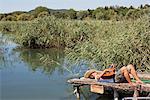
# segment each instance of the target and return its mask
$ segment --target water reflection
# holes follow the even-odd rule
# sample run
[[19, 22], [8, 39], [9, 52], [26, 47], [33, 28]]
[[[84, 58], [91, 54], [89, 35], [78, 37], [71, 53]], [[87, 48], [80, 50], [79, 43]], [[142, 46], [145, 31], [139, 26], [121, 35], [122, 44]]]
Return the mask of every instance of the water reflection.
[[0, 41], [0, 64], [1, 64], [0, 68], [14, 67], [19, 63], [24, 63], [28, 65], [26, 65], [30, 70], [31, 71], [35, 71], [39, 70], [43, 73], [51, 75], [55, 70], [57, 70], [61, 73], [63, 74], [65, 70], [66, 71], [73, 77], [78, 76], [78, 77], [82, 75], [84, 71], [88, 69], [86, 64], [87, 63], [83, 61], [73, 64], [69, 63], [65, 57], [64, 53], [62, 49], [30, 49], [16, 48], [18, 45], [12, 42], [11, 40], [7, 39], [6, 40], [7, 36], [2, 36], [1, 34]]
[[16, 56], [17, 54], [17, 53], [12, 51], [14, 47], [15, 48], [17, 45], [16, 44], [11, 41], [12, 40], [7, 39], [7, 37], [0, 34], [0, 66], [1, 64], [0, 68], [3, 68], [11, 66], [11, 67], [15, 66], [15, 62], [18, 62], [19, 60], [20, 59]]
[[87, 65], [87, 62], [83, 61], [78, 62], [73, 64], [67, 61], [67, 60], [65, 57], [64, 53], [62, 49], [27, 49], [17, 48], [15, 47], [19, 46], [11, 41], [11, 37], [9, 38], [5, 35], [0, 35], [0, 64], [1, 64], [0, 68], [3, 68], [11, 66], [12, 67], [14, 66], [15, 68], [16, 63], [26, 63], [28, 68], [32, 70], [33, 71], [41, 70], [43, 73], [51, 75], [49, 74], [51, 74], [56, 70], [63, 74], [64, 71], [66, 71], [73, 77], [77, 76], [78, 77], [82, 76], [84, 72], [88, 69], [90, 68], [86, 67], [90, 65]]
[[20, 49], [16, 49], [16, 44], [15, 44], [11, 42], [6, 42], [2, 39], [0, 39], [2, 41], [0, 47], [0, 79], [1, 77], [0, 86], [1, 93], [0, 99], [5, 100], [67, 100], [73, 100], [76, 98], [72, 95], [72, 91], [71, 87], [68, 87], [66, 76], [68, 75], [67, 70], [66, 73], [62, 66], [64, 62], [64, 55], [63, 50], [54, 49], [46, 50], [34, 50]]
[[56, 70], [56, 68], [60, 71], [62, 72], [64, 70], [61, 68], [61, 64], [63, 64], [64, 60], [64, 54], [62, 50], [54, 49], [48, 49], [46, 50], [21, 50], [20, 55], [19, 57], [25, 62], [26, 62], [33, 72], [34, 71], [39, 70], [39, 69], [43, 71], [44, 73], [51, 74]]
[[50, 74], [55, 71], [56, 67], [61, 72], [63, 72], [63, 70], [64, 69], [60, 68], [64, 61], [64, 55], [63, 50], [55, 49], [45, 49], [47, 50], [41, 49], [42, 50], [36, 49], [38, 50], [32, 49], [34, 50], [28, 49], [16, 49], [17, 45], [10, 40], [6, 38], [8, 37], [6, 36], [2, 36], [4, 35], [0, 34], [0, 63], [1, 67], [0, 68], [3, 68], [11, 66], [11, 67], [15, 66], [16, 62], [18, 63], [19, 61], [20, 63], [22, 62], [26, 63], [30, 70], [31, 69], [32, 71], [41, 70], [45, 73]]
[[[5, 37], [4, 37], [0, 39], [0, 71], [1, 79], [0, 83], [1, 87], [1, 95], [2, 95], [0, 99], [5, 100], [76, 100], [76, 98], [73, 93], [73, 89], [71, 85], [67, 84], [66, 80], [72, 77], [77, 77], [82, 76], [85, 71], [88, 67], [87, 68], [86, 62], [82, 61], [77, 64], [71, 64], [71, 66], [65, 57], [63, 50], [59, 49], [45, 49], [47, 50], [39, 49], [33, 50], [16, 48], [17, 45], [12, 42], [8, 40], [6, 42]], [[94, 100], [99, 98], [99, 95], [91, 94], [88, 87], [82, 89], [81, 100]], [[104, 100], [104, 96], [103, 99]]]

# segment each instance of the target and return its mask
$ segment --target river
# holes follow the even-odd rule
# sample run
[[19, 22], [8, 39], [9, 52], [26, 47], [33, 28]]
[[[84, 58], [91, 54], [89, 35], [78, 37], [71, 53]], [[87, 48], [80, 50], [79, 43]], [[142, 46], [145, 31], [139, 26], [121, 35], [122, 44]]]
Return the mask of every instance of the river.
[[[73, 95], [73, 90], [72, 85], [68, 84], [67, 80], [73, 77], [83, 76], [81, 75], [87, 70], [88, 66], [85, 64], [78, 66], [76, 64], [72, 65], [74, 67], [69, 67], [68, 63], [65, 57], [63, 50], [53, 49], [45, 49], [47, 50], [41, 49], [17, 49], [15, 48], [19, 46], [8, 39], [7, 38], [7, 37], [0, 35], [0, 100], [76, 100], [76, 98], [74, 94]], [[82, 89], [81, 98], [81, 100], [111, 100], [111, 96], [102, 96], [89, 92], [89, 89], [90, 88], [86, 87]]]

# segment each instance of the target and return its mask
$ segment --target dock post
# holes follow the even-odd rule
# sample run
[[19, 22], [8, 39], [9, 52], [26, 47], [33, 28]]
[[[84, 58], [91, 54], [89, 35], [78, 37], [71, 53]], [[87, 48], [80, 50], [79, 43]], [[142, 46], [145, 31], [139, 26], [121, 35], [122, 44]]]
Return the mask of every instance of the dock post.
[[116, 89], [113, 89], [114, 100], [119, 100], [118, 97], [119, 99], [119, 95]]
[[138, 88], [140, 87], [136, 86], [134, 90], [133, 98], [134, 96], [135, 98], [139, 96], [139, 92]]
[[80, 85], [74, 85], [75, 90], [74, 91], [75, 94], [77, 98], [77, 100], [80, 100]]
[[150, 93], [149, 93], [147, 97], [150, 97]]

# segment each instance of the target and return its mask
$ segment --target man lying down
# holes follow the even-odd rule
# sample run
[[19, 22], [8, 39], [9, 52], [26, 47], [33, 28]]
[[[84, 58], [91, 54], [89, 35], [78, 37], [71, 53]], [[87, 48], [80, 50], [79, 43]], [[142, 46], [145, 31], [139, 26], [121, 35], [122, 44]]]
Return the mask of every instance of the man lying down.
[[130, 64], [126, 66], [121, 67], [116, 73], [115, 75], [115, 66], [113, 63], [110, 67], [101, 72], [93, 69], [89, 70], [84, 74], [84, 78], [89, 78], [94, 79], [100, 82], [109, 82], [124, 83], [130, 83], [128, 84], [133, 85], [133, 82], [132, 84], [130, 76], [129, 74], [131, 74], [136, 81], [136, 83], [142, 84], [143, 83], [138, 76], [136, 71], [135, 70], [134, 66], [131, 64]]
[[[133, 77], [134, 78], [135, 78], [137, 84], [141, 84], [143, 83], [138, 76], [136, 71], [135, 70], [134, 66], [131, 64], [130, 64], [126, 66], [121, 67], [116, 73], [115, 70], [115, 65], [113, 64], [103, 71], [100, 71], [102, 72], [93, 69], [86, 71], [84, 75], [84, 78], [87, 78], [94, 79], [99, 82], [103, 82], [114, 83], [114, 82], [119, 83], [129, 83], [129, 85], [134, 86], [132, 82], [131, 81], [130, 75], [129, 75], [130, 73]], [[105, 92], [104, 91], [104, 90], [103, 86], [91, 85], [91, 88], [92, 92], [101, 93]], [[113, 89], [114, 95], [114, 100], [118, 100], [119, 95], [115, 89]]]

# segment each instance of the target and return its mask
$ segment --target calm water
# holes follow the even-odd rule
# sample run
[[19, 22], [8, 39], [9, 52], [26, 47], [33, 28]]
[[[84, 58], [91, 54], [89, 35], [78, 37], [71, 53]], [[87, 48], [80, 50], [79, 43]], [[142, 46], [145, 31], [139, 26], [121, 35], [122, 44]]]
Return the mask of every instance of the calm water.
[[[1, 36], [0, 37], [0, 100], [76, 100], [76, 98], [74, 94], [73, 95], [73, 90], [72, 86], [67, 83], [68, 79], [73, 77], [74, 76], [80, 76], [88, 67], [84, 64], [79, 66], [73, 65], [71, 65], [75, 67], [68, 67], [68, 63], [64, 55], [63, 50], [49, 49], [51, 50], [29, 50], [25, 49], [19, 50], [14, 49], [17, 45], [8, 40], [7, 40]], [[86, 87], [82, 89], [81, 100], [111, 100], [111, 98], [106, 96], [104, 97], [94, 94], [90, 93], [88, 87]]]

